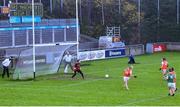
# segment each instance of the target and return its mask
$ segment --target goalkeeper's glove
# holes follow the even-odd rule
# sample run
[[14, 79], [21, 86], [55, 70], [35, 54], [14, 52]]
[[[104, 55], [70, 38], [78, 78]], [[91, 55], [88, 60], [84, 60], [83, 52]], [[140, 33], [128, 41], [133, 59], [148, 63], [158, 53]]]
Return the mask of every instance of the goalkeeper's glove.
[[160, 67], [159, 70], [162, 70]]

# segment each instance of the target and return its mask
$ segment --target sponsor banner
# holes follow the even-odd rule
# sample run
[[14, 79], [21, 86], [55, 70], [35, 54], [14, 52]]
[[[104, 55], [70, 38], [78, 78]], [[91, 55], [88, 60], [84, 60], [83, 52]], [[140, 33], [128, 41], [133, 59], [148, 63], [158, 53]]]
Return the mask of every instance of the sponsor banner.
[[153, 44], [153, 52], [160, 52], [168, 50], [167, 49], [165, 44]]
[[[46, 62], [46, 56], [42, 55], [40, 56], [36, 56], [36, 58], [35, 63], [38, 64], [45, 64]], [[30, 58], [25, 57], [21, 59], [23, 65], [32, 65], [33, 63], [33, 59], [30, 55]]]
[[17, 16], [11, 16], [9, 20], [11, 24], [12, 23], [21, 23], [21, 17]]
[[110, 49], [105, 51], [105, 57], [110, 58], [117, 57], [121, 57], [126, 55], [125, 52], [125, 48], [120, 48], [116, 49]]
[[[21, 19], [22, 19], [22, 23], [29, 23], [33, 22], [33, 20], [32, 16], [22, 16]], [[34, 22], [36, 23], [41, 22], [41, 17], [39, 16], [34, 16]]]
[[[31, 23], [32, 21], [32, 16], [10, 16], [9, 22], [12, 23]], [[39, 16], [34, 16], [34, 21], [35, 23], [39, 22], [40, 24], [41, 20], [41, 17]]]
[[[59, 57], [52, 53], [47, 53], [44, 55], [40, 55], [36, 56], [35, 61], [36, 65], [49, 64], [53, 64], [59, 60], [60, 60], [60, 57]], [[27, 66], [32, 65], [33, 65], [33, 60], [32, 56], [26, 56], [22, 57], [19, 61], [22, 65], [29, 65]]]
[[78, 54], [78, 58], [82, 61], [94, 60], [99, 59], [105, 59], [105, 50], [97, 50], [93, 51], [89, 51], [79, 52]]

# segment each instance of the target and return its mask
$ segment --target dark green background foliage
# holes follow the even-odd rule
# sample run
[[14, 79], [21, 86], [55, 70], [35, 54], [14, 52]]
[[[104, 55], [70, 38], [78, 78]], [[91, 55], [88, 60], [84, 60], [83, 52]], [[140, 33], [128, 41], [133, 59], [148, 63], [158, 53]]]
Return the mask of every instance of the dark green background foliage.
[[[141, 0], [141, 22], [142, 23], [138, 24], [138, 0], [84, 0], [79, 0], [79, 16], [81, 28], [81, 33], [97, 38], [102, 35], [105, 35], [105, 31], [106, 26], [121, 26], [121, 34], [123, 38], [126, 42], [131, 44], [134, 43], [158, 42], [172, 41], [173, 42], [180, 41], [180, 24], [177, 24], [177, 0], [160, 0], [160, 16], [158, 21], [158, 6], [157, 4], [158, 0]], [[41, 0], [44, 5], [44, 18], [75, 18], [75, 0], [52, 0], [52, 12], [50, 9], [50, 0]], [[5, 19], [7, 17], [1, 14], [1, 19]], [[0, 4], [3, 5], [3, 0], [0, 0]], [[28, 0], [21, 0], [22, 3]], [[39, 2], [39, 0], [35, 0], [35, 2]], [[13, 3], [17, 0], [12, 0]], [[103, 23], [103, 18], [104, 15], [104, 22]], [[120, 5], [119, 1], [121, 1]]]

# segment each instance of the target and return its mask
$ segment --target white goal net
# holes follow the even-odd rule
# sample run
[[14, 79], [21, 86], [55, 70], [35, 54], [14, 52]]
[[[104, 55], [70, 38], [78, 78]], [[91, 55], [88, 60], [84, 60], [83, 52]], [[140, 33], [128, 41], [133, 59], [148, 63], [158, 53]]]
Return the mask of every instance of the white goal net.
[[[77, 45], [69, 44], [67, 45], [58, 45], [46, 46], [44, 45], [40, 46], [36, 46], [35, 49], [35, 75], [38, 76], [49, 74], [52, 74], [57, 73], [61, 63], [64, 52], [71, 47]], [[21, 79], [19, 80], [28, 79], [33, 79], [34, 77], [33, 62], [33, 48], [28, 48], [30, 49], [23, 50], [20, 54], [18, 60], [16, 64], [16, 66], [15, 70], [13, 74], [13, 79]]]

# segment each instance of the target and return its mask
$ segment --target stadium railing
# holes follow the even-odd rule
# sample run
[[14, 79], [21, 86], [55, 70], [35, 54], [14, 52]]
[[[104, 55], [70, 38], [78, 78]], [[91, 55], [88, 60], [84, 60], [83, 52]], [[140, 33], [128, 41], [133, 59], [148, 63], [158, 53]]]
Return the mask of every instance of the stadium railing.
[[[131, 54], [136, 55], [141, 55], [145, 53], [144, 46], [143, 44], [137, 44], [133, 45], [127, 45], [124, 47], [126, 51], [126, 54], [127, 56]], [[80, 49], [81, 53], [83, 51], [90, 51], [99, 50], [106, 49], [104, 48], [99, 48], [98, 43], [99, 42], [88, 42], [84, 43], [80, 43]], [[118, 47], [121, 48], [123, 47]]]
[[[42, 22], [38, 23], [35, 23], [35, 42], [36, 44], [51, 43], [55, 43], [67, 41], [76, 41], [76, 20], [74, 19], [42, 19]], [[4, 21], [0, 21], [0, 48], [8, 48], [21, 47], [28, 46], [32, 44], [32, 27], [31, 29], [32, 24], [30, 23], [11, 24], [8, 20]]]
[[140, 55], [144, 54], [145, 50], [144, 52], [144, 45], [142, 44], [132, 45], [128, 45], [124, 47], [110, 48], [99, 48], [98, 46], [98, 42], [91, 42], [89, 43], [85, 43], [81, 44], [80, 42], [80, 50], [79, 50], [80, 52], [78, 56], [81, 59], [79, 60], [85, 61], [94, 60], [103, 59], [112, 58], [125, 57], [131, 55]]
[[180, 42], [165, 42], [166, 46], [168, 51], [180, 51]]
[[153, 44], [164, 44], [166, 46], [166, 50], [169, 51], [180, 51], [180, 42], [158, 42], [156, 43], [150, 43]]

